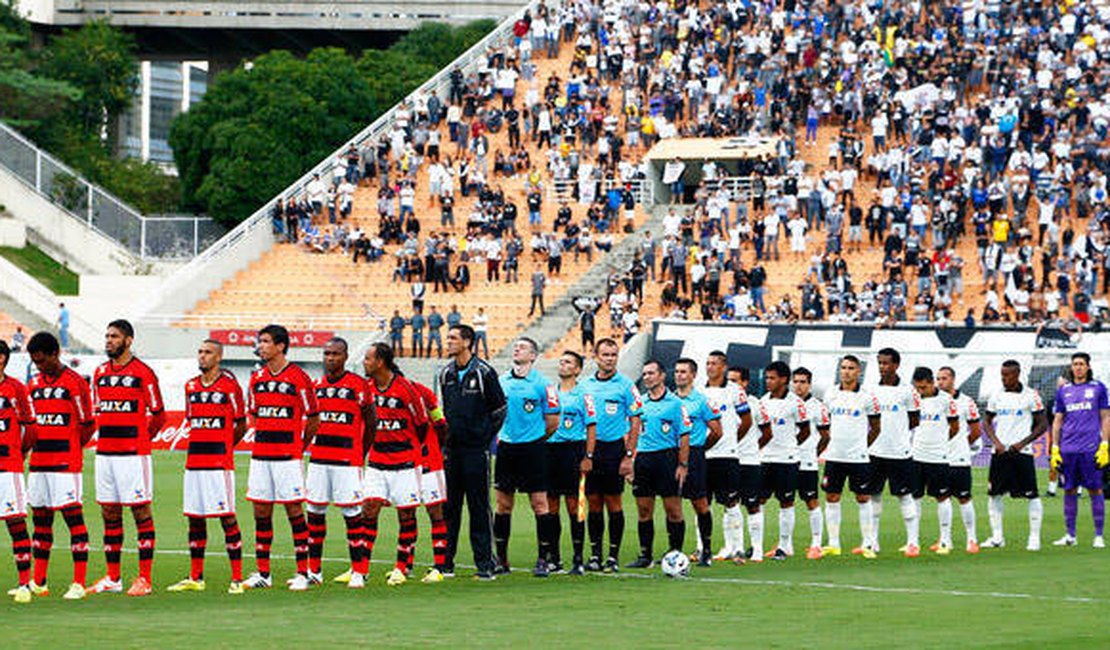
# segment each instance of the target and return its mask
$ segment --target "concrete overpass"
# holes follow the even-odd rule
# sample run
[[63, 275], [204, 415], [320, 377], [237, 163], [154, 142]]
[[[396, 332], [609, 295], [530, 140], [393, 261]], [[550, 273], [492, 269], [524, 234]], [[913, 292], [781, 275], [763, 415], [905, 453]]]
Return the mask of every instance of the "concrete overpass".
[[136, 35], [142, 58], [233, 60], [280, 48], [302, 53], [319, 46], [340, 46], [354, 51], [386, 45], [399, 35], [425, 22], [464, 23], [485, 17], [499, 21], [521, 8], [524, 0], [342, 0], [327, 2], [308, 0], [260, 0], [256, 1], [210, 0], [17, 0], [18, 8], [40, 32], [51, 32], [101, 18]]

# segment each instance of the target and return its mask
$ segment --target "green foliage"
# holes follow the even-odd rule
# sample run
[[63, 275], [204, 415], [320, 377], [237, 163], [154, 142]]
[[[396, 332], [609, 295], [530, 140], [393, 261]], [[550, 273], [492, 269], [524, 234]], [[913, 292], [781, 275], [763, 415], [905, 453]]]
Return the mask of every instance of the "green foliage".
[[30, 35], [30, 25], [18, 16], [8, 3], [0, 2], [0, 119], [22, 128], [32, 128], [59, 114], [82, 96], [80, 90], [67, 82], [45, 76], [35, 71], [35, 59], [28, 46]]
[[36, 279], [56, 294], [62, 296], [76, 296], [79, 292], [79, 276], [71, 270], [50, 257], [40, 249], [31, 244], [27, 244], [24, 248], [0, 247], [0, 255]]
[[241, 221], [309, 169], [493, 29], [495, 21], [483, 20], [459, 27], [428, 23], [409, 33], [387, 50], [367, 50], [356, 60], [338, 48], [320, 48], [301, 60], [284, 51], [271, 52], [255, 59], [250, 69], [240, 68], [219, 75], [201, 102], [175, 119], [169, 136], [181, 182], [183, 204], [188, 208], [205, 212], [229, 226]]

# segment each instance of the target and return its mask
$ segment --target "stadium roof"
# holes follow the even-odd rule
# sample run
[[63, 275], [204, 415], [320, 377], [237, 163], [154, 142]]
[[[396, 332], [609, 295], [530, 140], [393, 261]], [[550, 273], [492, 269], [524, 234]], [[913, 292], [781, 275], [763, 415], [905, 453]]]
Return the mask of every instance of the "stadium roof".
[[778, 139], [774, 137], [744, 136], [727, 138], [671, 138], [660, 140], [646, 155], [646, 159], [654, 161], [665, 161], [680, 158], [687, 160], [737, 160], [747, 158], [757, 158], [766, 155], [774, 156]]

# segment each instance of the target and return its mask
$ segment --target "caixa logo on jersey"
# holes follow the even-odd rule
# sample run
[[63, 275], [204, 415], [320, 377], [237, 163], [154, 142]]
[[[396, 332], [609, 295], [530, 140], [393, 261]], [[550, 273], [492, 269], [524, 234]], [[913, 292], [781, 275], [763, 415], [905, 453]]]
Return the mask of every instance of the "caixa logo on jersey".
[[281, 406], [260, 406], [257, 410], [257, 417], [261, 418], [282, 419], [289, 419], [292, 414], [292, 408]]
[[352, 423], [353, 417], [351, 413], [339, 411], [322, 411], [320, 414], [320, 419], [321, 423], [331, 423], [344, 425], [348, 425]]
[[138, 403], [133, 400], [101, 400], [96, 407], [99, 413], [135, 413], [138, 409]]

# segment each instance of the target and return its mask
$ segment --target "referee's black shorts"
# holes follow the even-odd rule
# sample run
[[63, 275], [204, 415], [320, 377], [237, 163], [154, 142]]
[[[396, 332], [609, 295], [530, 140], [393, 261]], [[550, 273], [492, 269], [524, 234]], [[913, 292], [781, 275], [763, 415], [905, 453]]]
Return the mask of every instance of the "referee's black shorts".
[[624, 490], [625, 479], [620, 474], [620, 466], [626, 455], [624, 438], [611, 441], [597, 441], [595, 447], [592, 463], [592, 471], [587, 475], [586, 486], [587, 495], [595, 494], [606, 495], [622, 495]]
[[707, 494], [707, 470], [704, 446], [691, 446], [689, 450], [687, 475], [682, 486], [682, 495], [684, 499], [694, 500], [705, 498]]
[[549, 496], [577, 496], [580, 477], [581, 473], [580, 466], [585, 454], [586, 440], [546, 443], [548, 476], [547, 483]]
[[546, 492], [548, 488], [548, 459], [547, 444], [541, 441], [524, 443], [498, 443], [494, 475], [494, 486], [496, 490], [508, 493], [523, 492], [530, 493]]
[[678, 449], [671, 449], [648, 452], [641, 452], [636, 455], [634, 466], [633, 495], [637, 497], [672, 497], [679, 496], [680, 491], [678, 481], [675, 475], [678, 465]]

